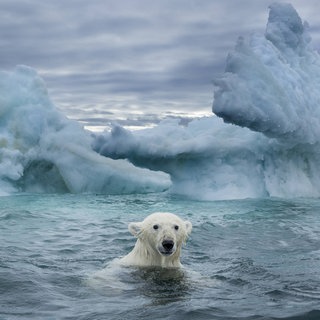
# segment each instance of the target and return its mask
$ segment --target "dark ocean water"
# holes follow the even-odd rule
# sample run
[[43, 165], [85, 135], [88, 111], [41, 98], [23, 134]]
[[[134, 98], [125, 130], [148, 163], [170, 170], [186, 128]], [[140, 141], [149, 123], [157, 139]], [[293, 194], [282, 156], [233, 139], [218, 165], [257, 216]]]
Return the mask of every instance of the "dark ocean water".
[[[266, 199], [202, 202], [187, 200], [163, 194], [117, 196], [87, 195], [70, 195], [21, 195], [0, 197], [0, 319], [193, 319], [320, 319], [320, 199]], [[104, 283], [92, 285], [89, 280], [94, 273], [108, 266], [110, 262], [130, 251], [135, 241], [127, 230], [127, 224], [132, 221], [141, 221], [146, 215], [158, 211], [169, 211], [193, 222], [193, 231], [181, 256], [185, 269], [181, 271], [154, 269], [128, 269], [117, 273], [119, 286], [106, 289]]]

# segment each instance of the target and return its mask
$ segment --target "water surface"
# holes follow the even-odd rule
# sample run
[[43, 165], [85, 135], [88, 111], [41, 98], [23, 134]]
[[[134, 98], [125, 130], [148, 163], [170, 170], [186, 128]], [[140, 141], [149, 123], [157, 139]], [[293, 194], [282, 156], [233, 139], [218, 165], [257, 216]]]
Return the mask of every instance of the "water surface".
[[[267, 199], [203, 202], [182, 199], [162, 194], [116, 196], [94, 195], [21, 195], [0, 197], [0, 319], [280, 319], [320, 319], [320, 200], [310, 199]], [[119, 273], [121, 285], [113, 290], [88, 285], [88, 280], [96, 272], [106, 267], [115, 259], [128, 253], [134, 245], [134, 239], [127, 230], [127, 224], [132, 221], [139, 221], [154, 211], [169, 211], [193, 222], [193, 231], [182, 253], [182, 261], [185, 271], [168, 271], [156, 269], [131, 269]]]

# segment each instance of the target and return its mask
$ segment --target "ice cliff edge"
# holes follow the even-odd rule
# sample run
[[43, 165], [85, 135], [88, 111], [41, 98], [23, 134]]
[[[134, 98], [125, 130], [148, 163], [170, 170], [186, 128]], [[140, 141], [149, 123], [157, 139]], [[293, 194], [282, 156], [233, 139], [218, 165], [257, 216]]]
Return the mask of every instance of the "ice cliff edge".
[[268, 136], [298, 143], [314, 143], [319, 141], [320, 125], [320, 61], [318, 53], [311, 48], [307, 22], [303, 23], [292, 5], [281, 3], [271, 4], [267, 27], [264, 35], [253, 34], [248, 41], [240, 37], [233, 52], [229, 54], [226, 63], [226, 72], [214, 80], [216, 88], [214, 96], [213, 112], [227, 122], [251, 129], [263, 133]]
[[161, 191], [167, 189], [170, 185], [170, 179], [166, 174], [138, 168], [124, 160], [114, 160], [103, 157], [92, 150], [91, 145], [91, 136], [77, 122], [67, 119], [52, 103], [48, 95], [44, 82], [33, 69], [25, 66], [19, 66], [12, 72], [0, 72], [0, 194], [26, 191], [31, 192], [88, 192], [114, 194]]

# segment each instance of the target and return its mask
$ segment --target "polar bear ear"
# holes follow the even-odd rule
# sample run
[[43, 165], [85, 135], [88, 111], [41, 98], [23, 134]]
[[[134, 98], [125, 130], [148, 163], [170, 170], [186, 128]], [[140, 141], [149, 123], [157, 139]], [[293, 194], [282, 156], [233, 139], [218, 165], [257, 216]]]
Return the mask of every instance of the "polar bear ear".
[[187, 230], [187, 235], [189, 235], [191, 233], [192, 229], [192, 223], [189, 221], [185, 221], [184, 224], [185, 222], [186, 232]]
[[129, 224], [128, 228], [130, 232], [133, 236], [138, 237], [142, 229], [142, 223], [140, 222], [133, 222]]

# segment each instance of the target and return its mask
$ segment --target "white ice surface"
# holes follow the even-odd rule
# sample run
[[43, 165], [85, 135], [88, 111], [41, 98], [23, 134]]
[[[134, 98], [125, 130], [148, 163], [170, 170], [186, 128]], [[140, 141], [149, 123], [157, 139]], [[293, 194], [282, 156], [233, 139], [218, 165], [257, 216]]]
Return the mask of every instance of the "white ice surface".
[[0, 72], [0, 194], [25, 191], [36, 192], [71, 192], [75, 193], [84, 192], [107, 193], [111, 194], [161, 191], [167, 189], [170, 185], [170, 179], [166, 174], [138, 168], [124, 160], [114, 160], [106, 158], [94, 152], [91, 147], [92, 136], [76, 122], [68, 119], [59, 112], [49, 99], [44, 82], [33, 69], [23, 66], [19, 66], [12, 72]]
[[225, 73], [214, 79], [215, 91], [213, 110], [217, 116], [192, 121], [186, 126], [179, 125], [178, 121], [164, 121], [154, 128], [131, 132], [119, 126], [93, 138], [76, 123], [65, 118], [50, 101], [44, 83], [34, 70], [20, 66], [12, 73], [0, 72], [0, 194], [18, 191], [124, 193], [159, 191], [169, 188], [170, 192], [184, 195], [191, 198], [207, 200], [273, 196], [286, 197], [320, 197], [320, 61], [318, 53], [312, 49], [307, 24], [303, 22], [290, 4], [273, 4], [270, 8], [270, 14], [265, 35], [254, 34], [248, 40], [240, 38], [233, 52], [228, 55]]
[[113, 158], [126, 158], [137, 165], [163, 171], [170, 174], [172, 181], [171, 192], [198, 199], [225, 199], [272, 196], [287, 197], [320, 197], [320, 61], [318, 53], [312, 49], [307, 24], [302, 22], [298, 14], [290, 4], [272, 4], [265, 35], [254, 34], [247, 40], [240, 37], [234, 51], [228, 55], [225, 73], [214, 79], [215, 91], [213, 110], [221, 119], [214, 117], [192, 121], [186, 128], [174, 121], [161, 123], [157, 128], [144, 130], [139, 132], [130, 132], [120, 127], [115, 127], [112, 131], [96, 138], [94, 148], [100, 153]]

